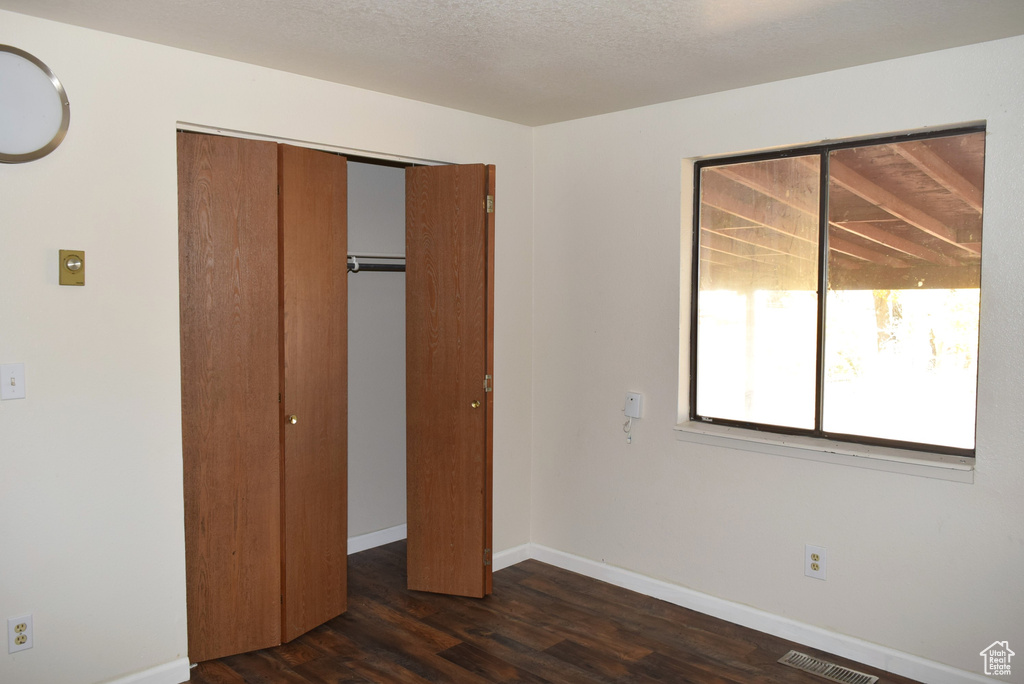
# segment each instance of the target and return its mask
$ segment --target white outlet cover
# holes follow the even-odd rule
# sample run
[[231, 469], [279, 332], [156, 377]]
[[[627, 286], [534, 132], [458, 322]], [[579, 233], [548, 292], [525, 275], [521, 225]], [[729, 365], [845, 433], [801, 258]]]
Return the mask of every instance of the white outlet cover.
[[[13, 653], [24, 650], [29, 649], [33, 647], [33, 631], [32, 614], [8, 618], [8, 649], [9, 653]], [[24, 643], [20, 644], [16, 643], [16, 639], [20, 634], [24, 634], [26, 638]], [[22, 632], [17, 631], [17, 626], [23, 623], [26, 625], [26, 629]]]
[[[825, 547], [815, 546], [809, 544], [805, 546], [805, 575], [817, 579], [826, 580], [826, 572], [827, 550]], [[813, 565], [817, 563], [817, 570]]]

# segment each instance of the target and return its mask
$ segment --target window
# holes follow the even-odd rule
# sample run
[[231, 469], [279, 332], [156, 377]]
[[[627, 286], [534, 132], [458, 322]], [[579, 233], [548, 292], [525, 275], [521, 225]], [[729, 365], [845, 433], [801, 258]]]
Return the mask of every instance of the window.
[[965, 456], [974, 456], [985, 133], [982, 126], [909, 136], [816, 146], [741, 157], [699, 161], [695, 166], [693, 296], [691, 304], [690, 420]]

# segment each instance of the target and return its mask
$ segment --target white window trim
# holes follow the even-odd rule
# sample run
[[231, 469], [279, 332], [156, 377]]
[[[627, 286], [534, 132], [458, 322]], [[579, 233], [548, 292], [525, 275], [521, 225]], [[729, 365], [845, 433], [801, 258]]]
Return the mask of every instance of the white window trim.
[[955, 456], [830, 440], [799, 435], [789, 435], [729, 426], [687, 421], [676, 425], [674, 429], [677, 441], [687, 442], [779, 456], [789, 457], [970, 484], [974, 482], [974, 459]]

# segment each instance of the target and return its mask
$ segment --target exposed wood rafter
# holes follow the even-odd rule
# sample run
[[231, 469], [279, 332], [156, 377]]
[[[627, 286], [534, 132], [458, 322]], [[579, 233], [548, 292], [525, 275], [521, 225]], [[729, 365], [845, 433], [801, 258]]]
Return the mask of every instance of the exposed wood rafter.
[[911, 265], [907, 262], [895, 257], [888, 256], [875, 251], [840, 238], [830, 237], [828, 245], [831, 250], [876, 264], [884, 265], [893, 268], [906, 268]]
[[983, 193], [921, 140], [891, 145], [892, 150], [908, 161], [912, 163], [938, 183], [967, 204], [978, 214], [982, 214], [983, 200]]
[[864, 238], [891, 248], [908, 255], [916, 257], [935, 264], [952, 267], [958, 266], [961, 262], [916, 243], [898, 236], [883, 228], [868, 222], [832, 222], [831, 225]]
[[[983, 137], [967, 133], [957, 140], [904, 140], [854, 148], [827, 148], [829, 169], [828, 206], [828, 256], [830, 288], [871, 289], [883, 283], [902, 288], [976, 287], [981, 237], [982, 189], [980, 162], [984, 157]], [[814, 150], [783, 156], [701, 167], [700, 239], [703, 263], [724, 267], [731, 263], [744, 272], [731, 274], [726, 267], [709, 272], [711, 287], [765, 287], [807, 289], [806, 277], [817, 270], [821, 199], [822, 152]]]
[[[777, 181], [773, 182], [765, 164], [737, 164], [725, 166], [712, 167], [713, 171], [719, 174], [797, 210], [817, 220], [819, 210], [817, 192], [811, 193], [790, 192], [787, 194], [780, 191], [780, 185]], [[808, 168], [818, 156], [801, 157], [804, 166]]]
[[754, 251], [747, 246], [747, 253], [743, 253], [742, 247], [726, 237], [725, 237], [706, 231], [701, 240], [701, 246], [710, 251], [728, 255], [734, 257], [754, 261], [758, 260], [762, 256], [752, 252]]
[[[817, 251], [813, 245], [800, 241], [790, 240], [790, 244], [784, 247], [757, 228], [745, 228], [713, 229], [702, 227], [702, 231], [709, 237], [709, 241], [715, 239], [710, 236], [720, 236], [736, 242], [765, 250], [773, 254], [813, 262], [817, 261]], [[706, 240], [702, 238], [702, 245]]]
[[[819, 209], [817, 198], [806, 194], [791, 192], [787, 195], [781, 191], [780, 184], [771, 182], [763, 164], [738, 164], [730, 166], [712, 167], [714, 172], [759, 194], [793, 209], [816, 221]], [[830, 248], [856, 258], [867, 262], [901, 268], [908, 267], [908, 263], [900, 259], [842, 239], [831, 239]], [[870, 231], [873, 237], [857, 233], [879, 244], [907, 254], [915, 254], [905, 249], [907, 241], [876, 228]], [[798, 157], [800, 164], [806, 168], [813, 168], [817, 174], [817, 156]], [[732, 207], [730, 202], [730, 207], [719, 206], [718, 208], [733, 214], [744, 211], [744, 207]], [[746, 220], [758, 222], [757, 218], [748, 215], [752, 212], [747, 211]], [[922, 247], [921, 249], [936, 256], [942, 256]], [[773, 226], [763, 223], [765, 227], [776, 230]], [[708, 203], [706, 189], [703, 200]], [[852, 232], [858, 232], [853, 229], [848, 229]], [[955, 260], [951, 265], [956, 265]]]
[[913, 226], [947, 243], [971, 253], [979, 252], [970, 244], [965, 244], [958, 241], [957, 232], [932, 216], [914, 206], [838, 161], [831, 160], [829, 166], [831, 180], [847, 190]]
[[702, 245], [701, 250], [701, 261], [725, 267], [734, 268], [741, 266], [749, 268], [751, 261], [750, 259], [740, 257], [733, 254], [712, 249]]
[[[804, 216], [777, 202], [773, 203], [771, 198], [716, 173], [708, 174], [702, 181], [702, 202], [706, 205], [740, 218], [746, 221], [811, 244], [816, 244], [817, 236], [817, 227]], [[737, 189], [746, 191], [747, 197], [738, 196]]]

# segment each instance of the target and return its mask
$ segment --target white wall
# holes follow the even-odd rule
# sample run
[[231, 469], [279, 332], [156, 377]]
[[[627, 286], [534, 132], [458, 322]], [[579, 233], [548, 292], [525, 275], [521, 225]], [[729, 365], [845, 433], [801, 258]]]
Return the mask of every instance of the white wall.
[[[1020, 352], [1024, 303], [1024, 172], [1024, 38], [1017, 38], [548, 126], [535, 129], [534, 390], [533, 537], [534, 542], [975, 673], [982, 671], [979, 652], [997, 638], [1024, 647], [1024, 421], [1024, 366]], [[977, 466], [972, 485], [676, 441], [672, 428], [688, 408], [679, 394], [680, 341], [689, 339], [688, 320], [679, 310], [688, 311], [692, 170], [686, 159], [980, 120], [988, 121]], [[627, 389], [645, 393], [644, 417], [634, 425], [632, 445], [626, 445], [621, 409]], [[824, 582], [803, 577], [804, 543], [828, 547], [828, 579]]]
[[[365, 272], [348, 274], [348, 380], [349, 400], [348, 423], [348, 528], [350, 538], [406, 524], [405, 275], [400, 272]], [[403, 168], [348, 162], [348, 250], [352, 253], [405, 254], [405, 173]]]
[[[64, 83], [72, 103], [71, 131], [53, 154], [32, 164], [0, 166], [0, 361], [26, 364], [28, 399], [0, 403], [0, 617], [34, 613], [35, 647], [13, 655], [0, 654], [0, 681], [55, 684], [103, 681], [181, 659], [186, 653], [178, 315], [175, 127], [182, 121], [284, 138], [444, 161], [495, 163], [498, 181], [497, 223], [494, 538], [497, 551], [529, 540], [530, 432], [532, 193], [532, 134], [529, 128], [415, 102], [0, 11], [0, 41], [28, 51], [47, 63]], [[57, 254], [61, 247], [86, 250], [87, 284], [82, 288], [57, 286]]]

